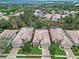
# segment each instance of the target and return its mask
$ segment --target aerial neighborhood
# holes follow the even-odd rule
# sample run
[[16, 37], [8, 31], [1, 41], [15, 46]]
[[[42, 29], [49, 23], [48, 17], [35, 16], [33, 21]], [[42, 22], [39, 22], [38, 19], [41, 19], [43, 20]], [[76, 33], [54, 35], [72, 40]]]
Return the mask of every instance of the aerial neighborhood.
[[[1, 50], [0, 54], [1, 53], [5, 52], [3, 53], [7, 52], [3, 49], [7, 48], [5, 47], [12, 48], [13, 51], [14, 49], [17, 50], [18, 48], [18, 51], [23, 48], [24, 43], [29, 43], [27, 42], [33, 43], [34, 48], [35, 47], [38, 47], [39, 50], [41, 50], [41, 57], [39, 58], [43, 59], [47, 59], [45, 58], [50, 59], [52, 58], [49, 56], [53, 54], [50, 54], [51, 49], [50, 51], [49, 47], [51, 47], [49, 46], [54, 47], [50, 45], [57, 44], [58, 44], [58, 47], [55, 48], [62, 50], [60, 51], [64, 51], [62, 52], [65, 53], [67, 57], [67, 59], [76, 59], [77, 58], [75, 54], [74, 55], [73, 47], [72, 49], [73, 45], [74, 45], [78, 46], [79, 44], [79, 34], [78, 36], [79, 31], [69, 30], [64, 30], [61, 28], [50, 28], [50, 30], [44, 29], [36, 29], [29, 27], [31, 28], [27, 27], [25, 27], [20, 30], [21, 31], [15, 30], [6, 30], [1, 33], [0, 36], [1, 39], [0, 40], [1, 44], [0, 42], [0, 52]], [[7, 57], [7, 58], [13, 56], [15, 56], [12, 58], [16, 58], [17, 54], [15, 55], [10, 55], [10, 53]], [[58, 52], [59, 55], [64, 55], [62, 54]], [[75, 36], [76, 34], [77, 36], [78, 37]], [[49, 57], [46, 57], [47, 56]]]
[[75, 11], [71, 10], [73, 11], [65, 10], [60, 10], [57, 12], [54, 10], [51, 11], [51, 13], [42, 13], [44, 12], [39, 9], [37, 9], [37, 11], [36, 9], [34, 13], [35, 17], [42, 17], [48, 19], [46, 20], [50, 20], [50, 19], [54, 21], [57, 21], [61, 19], [66, 17], [67, 16], [72, 15], [74, 18], [75, 14], [77, 14], [79, 11]]
[[44, 0], [35, 1], [37, 0], [29, 1], [17, 0], [7, 1], [9, 0], [3, 1], [1, 0], [0, 3], [0, 59], [79, 59], [79, 1], [68, 0], [64, 1], [60, 0], [58, 1], [56, 0], [52, 1]]

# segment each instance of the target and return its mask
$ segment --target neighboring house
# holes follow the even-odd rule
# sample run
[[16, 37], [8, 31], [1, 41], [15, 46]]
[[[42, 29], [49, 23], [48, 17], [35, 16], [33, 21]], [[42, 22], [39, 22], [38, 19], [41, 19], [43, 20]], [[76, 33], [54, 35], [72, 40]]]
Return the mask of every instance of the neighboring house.
[[44, 14], [46, 15], [42, 16], [48, 20], [50, 20], [52, 18], [53, 14]]
[[71, 11], [70, 13], [75, 19], [76, 12], [77, 11]]
[[32, 43], [33, 41], [33, 45], [40, 45], [40, 43], [42, 40], [41, 30], [35, 30], [35, 32], [34, 37]]
[[25, 12], [21, 12], [19, 13], [23, 15], [24, 13]]
[[3, 19], [8, 20], [9, 20], [10, 17], [8, 16], [2, 16]]
[[59, 14], [47, 14], [43, 17], [46, 18], [48, 20], [52, 19], [54, 21], [59, 21], [57, 20], [61, 19], [61, 15]]
[[19, 12], [12, 15], [15, 16], [20, 16], [21, 13], [23, 16], [24, 12]]
[[65, 49], [70, 49], [73, 45], [73, 44], [67, 36], [65, 36], [61, 39], [63, 39], [61, 42], [61, 47], [63, 47]]
[[71, 15], [69, 14], [73, 15], [74, 18], [75, 16], [75, 14], [79, 12], [78, 11], [74, 11], [64, 10], [59, 10], [57, 14], [55, 10], [50, 11], [52, 12], [51, 13], [47, 13], [46, 15], [46, 13], [44, 14], [41, 10], [37, 9], [38, 10], [35, 10], [34, 14], [33, 12], [34, 16], [38, 17], [36, 18], [41, 18], [42, 17], [48, 20], [58, 21], [59, 20], [62, 18], [66, 18], [64, 17]]
[[33, 13], [35, 17], [42, 17], [43, 16], [43, 12], [41, 10], [37, 9], [37, 11], [36, 9], [34, 13]]
[[65, 18], [67, 16], [65, 15], [61, 15], [61, 18]]
[[60, 19], [61, 19], [61, 15], [60, 14], [56, 14], [52, 16], [52, 20], [57, 21]]
[[50, 31], [52, 39], [52, 41], [56, 41], [60, 43], [61, 47], [63, 47], [65, 49], [70, 49], [73, 45], [73, 44], [70, 40], [65, 34], [63, 29], [59, 28], [55, 28], [57, 29], [51, 29]]
[[65, 9], [64, 14], [67, 16], [69, 16], [70, 12], [66, 10]]
[[75, 14], [77, 12], [75, 11], [71, 11], [70, 14]]
[[58, 34], [58, 36], [62, 37], [61, 38], [60, 42], [62, 47], [65, 49], [68, 49], [72, 47], [73, 45], [73, 44], [70, 39], [65, 33], [63, 29], [59, 28], [56, 29], [56, 30]]
[[0, 35], [0, 48], [1, 46], [0, 50], [0, 54], [3, 53], [5, 48], [10, 46], [11, 44], [11, 43], [16, 36], [16, 34], [17, 30], [4, 30]]
[[40, 30], [35, 30], [35, 32], [33, 42], [34, 45], [47, 46], [48, 45], [49, 47], [50, 43], [50, 40], [48, 32], [48, 30], [44, 29]]
[[50, 29], [50, 32], [52, 41], [56, 41], [54, 42], [60, 41], [55, 39], [58, 38], [59, 40], [59, 37], [57, 33], [55, 27], [54, 29]]
[[42, 37], [41, 46], [50, 46], [51, 45], [50, 40], [49, 34], [47, 29], [42, 29], [41, 32]]
[[32, 36], [33, 32], [34, 29], [32, 28], [24, 27], [26, 28], [22, 28], [19, 32], [15, 38], [12, 42], [12, 46], [15, 47], [20, 47], [24, 44], [23, 43], [31, 41]]
[[79, 45], [79, 31], [73, 30], [68, 30], [66, 31], [68, 34], [72, 39], [70, 40], [74, 41], [75, 45]]

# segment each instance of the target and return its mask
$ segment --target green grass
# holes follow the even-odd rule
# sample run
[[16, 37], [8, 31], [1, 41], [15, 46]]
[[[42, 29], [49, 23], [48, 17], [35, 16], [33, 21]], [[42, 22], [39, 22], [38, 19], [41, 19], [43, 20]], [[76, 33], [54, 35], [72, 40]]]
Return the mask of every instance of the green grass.
[[73, 50], [74, 55], [79, 56], [79, 48], [75, 48], [77, 47], [73, 48], [72, 47], [72, 52]]
[[60, 49], [59, 46], [54, 47], [56, 48], [56, 52], [55, 55], [66, 55], [64, 50]]
[[16, 56], [16, 58], [41, 58], [41, 56]]
[[21, 48], [18, 52], [18, 54], [27, 54], [27, 52], [22, 51], [22, 50]]
[[[42, 50], [41, 50], [37, 47], [33, 47], [30, 53], [28, 54], [42, 54]], [[23, 52], [21, 48], [18, 53], [19, 54], [27, 54], [27, 52]]]
[[18, 9], [16, 8], [12, 8], [8, 9], [0, 9], [0, 12], [14, 12]]
[[60, 47], [59, 49], [59, 45], [57, 43], [53, 43], [55, 44], [52, 44], [54, 49], [55, 49], [55, 55], [66, 55], [64, 49], [63, 51]]
[[42, 50], [41, 50], [37, 47], [33, 47], [32, 50], [31, 54], [42, 54]]

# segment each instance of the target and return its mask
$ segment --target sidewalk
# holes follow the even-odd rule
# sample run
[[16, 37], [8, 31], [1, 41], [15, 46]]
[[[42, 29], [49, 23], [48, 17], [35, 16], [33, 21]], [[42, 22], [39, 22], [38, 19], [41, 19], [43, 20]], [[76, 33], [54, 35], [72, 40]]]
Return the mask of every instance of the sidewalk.
[[[43, 55], [38, 55], [30, 54], [26, 55], [28, 54], [18, 54], [15, 56], [41, 56]], [[65, 55], [55, 55], [55, 57], [68, 57]], [[9, 54], [4, 54], [2, 55], [7, 56]], [[79, 56], [74, 56], [77, 58], [79, 58]], [[51, 54], [50, 56], [52, 56]]]

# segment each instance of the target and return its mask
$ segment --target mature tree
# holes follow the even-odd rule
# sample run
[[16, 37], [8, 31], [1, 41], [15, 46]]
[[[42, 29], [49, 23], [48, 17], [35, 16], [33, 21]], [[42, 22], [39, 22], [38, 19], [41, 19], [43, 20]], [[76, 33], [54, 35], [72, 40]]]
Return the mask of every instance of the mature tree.
[[73, 21], [72, 25], [74, 29], [79, 29], [79, 18], [77, 18]]
[[65, 29], [73, 29], [72, 24], [74, 20], [75, 19], [71, 16], [73, 15], [68, 15], [70, 16], [65, 17], [64, 21], [65, 19], [64, 28]]
[[9, 22], [12, 24], [13, 28], [18, 28], [18, 26], [16, 22], [15, 16], [11, 16], [13, 17], [10, 17]]
[[12, 27], [11, 23], [6, 20], [2, 19], [0, 21], [0, 28], [5, 28], [3, 29], [11, 28]]
[[23, 26], [23, 22], [21, 21], [20, 17], [16, 16], [12, 16], [11, 18], [10, 16], [9, 22], [12, 24], [13, 28], [19, 28]]
[[41, 19], [42, 20], [37, 20], [36, 23], [36, 28], [38, 28], [47, 27], [47, 29], [50, 25], [50, 21], [49, 20]]

